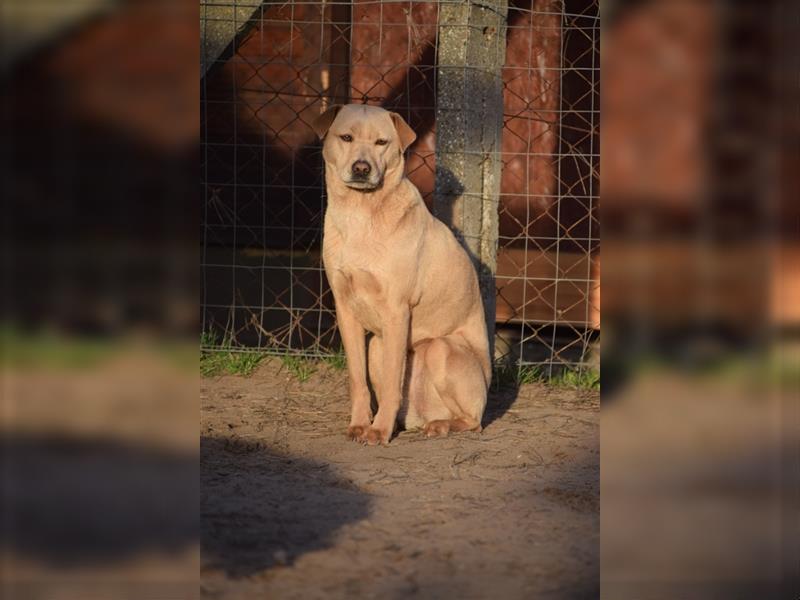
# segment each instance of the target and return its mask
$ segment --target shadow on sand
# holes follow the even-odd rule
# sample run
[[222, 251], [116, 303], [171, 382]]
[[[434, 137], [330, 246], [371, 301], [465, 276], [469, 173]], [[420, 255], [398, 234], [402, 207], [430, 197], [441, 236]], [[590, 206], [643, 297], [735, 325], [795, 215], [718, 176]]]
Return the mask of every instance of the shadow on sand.
[[344, 525], [360, 521], [369, 515], [370, 499], [351, 482], [336, 475], [331, 466], [320, 462], [283, 455], [260, 443], [228, 438], [201, 438], [201, 534], [202, 564], [204, 569], [223, 569], [230, 577], [245, 577], [278, 565], [289, 565], [305, 553], [333, 545], [335, 533]]
[[199, 525], [198, 503], [197, 452], [176, 452], [145, 447], [110, 439], [87, 439], [71, 437], [12, 433], [5, 434], [2, 445], [4, 475], [1, 490], [3, 520], [0, 529], [0, 545], [17, 555], [37, 559], [56, 566], [102, 565], [145, 552], [174, 552], [197, 542]]

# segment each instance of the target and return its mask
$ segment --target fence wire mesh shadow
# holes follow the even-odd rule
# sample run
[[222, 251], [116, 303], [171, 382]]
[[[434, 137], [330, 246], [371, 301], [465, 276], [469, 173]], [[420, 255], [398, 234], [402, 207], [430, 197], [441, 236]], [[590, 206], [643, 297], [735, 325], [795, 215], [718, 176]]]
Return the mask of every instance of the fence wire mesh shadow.
[[[309, 123], [332, 103], [370, 103], [401, 113], [419, 137], [407, 153], [407, 174], [434, 213], [436, 189], [452, 178], [454, 194], [470, 195], [469, 173], [452, 174], [444, 158], [445, 122], [436, 123], [458, 97], [443, 98], [441, 75], [443, 38], [450, 10], [455, 4], [486, 12], [488, 3], [408, 2], [200, 2], [203, 43], [201, 98], [202, 182], [204, 193], [202, 326], [204, 347], [321, 356], [339, 350], [333, 301], [320, 261], [321, 232], [325, 195], [321, 150]], [[499, 29], [484, 25], [478, 12], [470, 13], [459, 27], [499, 49], [500, 58], [493, 75], [502, 94], [501, 138], [490, 148], [469, 140], [473, 130], [465, 127], [460, 152], [499, 164], [496, 222], [481, 232], [483, 246], [491, 248], [495, 307], [496, 357], [520, 368], [534, 366], [549, 375], [562, 366], [582, 368], [589, 365], [599, 330], [598, 134], [599, 130], [599, 18], [597, 0], [490, 2], [501, 19]], [[466, 82], [471, 71], [491, 70], [468, 52], [460, 65]], [[471, 89], [463, 85], [464, 120], [470, 122]], [[461, 222], [450, 223], [464, 240]]]

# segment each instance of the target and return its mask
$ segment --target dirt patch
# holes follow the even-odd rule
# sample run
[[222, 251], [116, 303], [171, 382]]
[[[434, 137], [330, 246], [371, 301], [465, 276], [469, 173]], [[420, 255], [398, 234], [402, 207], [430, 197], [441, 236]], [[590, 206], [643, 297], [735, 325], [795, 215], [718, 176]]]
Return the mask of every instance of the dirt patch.
[[[198, 377], [195, 371], [167, 361], [163, 352], [119, 345], [91, 364], [42, 363], [37, 352], [29, 365], [3, 365], [4, 401], [0, 437], [2, 444], [3, 481], [0, 485], [0, 578], [3, 598], [194, 598], [198, 596], [199, 538], [197, 419]], [[65, 345], [62, 352], [81, 352], [81, 347]]]
[[388, 447], [364, 447], [344, 439], [349, 407], [346, 377], [339, 371], [323, 370], [302, 385], [280, 368], [279, 361], [269, 361], [250, 378], [228, 376], [203, 380], [201, 433], [202, 591], [207, 598], [425, 597], [596, 598], [599, 594], [599, 394], [530, 384], [517, 390], [493, 391], [481, 434], [465, 433], [427, 440], [418, 432], [400, 432]]

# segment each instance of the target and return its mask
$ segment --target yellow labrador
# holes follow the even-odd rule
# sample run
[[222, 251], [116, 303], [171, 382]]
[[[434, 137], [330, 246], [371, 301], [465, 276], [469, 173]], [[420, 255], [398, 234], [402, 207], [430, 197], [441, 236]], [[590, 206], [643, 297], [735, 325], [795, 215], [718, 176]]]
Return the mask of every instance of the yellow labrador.
[[[315, 121], [314, 129], [323, 142], [328, 204], [324, 225], [323, 256], [325, 269], [334, 297], [338, 323], [347, 359], [352, 407], [348, 438], [371, 444], [388, 443], [398, 419], [408, 429], [422, 428], [428, 436], [445, 435], [450, 431], [480, 430], [491, 373], [487, 328], [476, 274], [469, 257], [449, 229], [429, 213], [416, 187], [404, 175], [404, 152], [417, 136], [399, 115], [371, 105], [332, 106]], [[378, 410], [373, 421], [367, 375], [378, 399]], [[366, 331], [373, 334], [366, 349]]]

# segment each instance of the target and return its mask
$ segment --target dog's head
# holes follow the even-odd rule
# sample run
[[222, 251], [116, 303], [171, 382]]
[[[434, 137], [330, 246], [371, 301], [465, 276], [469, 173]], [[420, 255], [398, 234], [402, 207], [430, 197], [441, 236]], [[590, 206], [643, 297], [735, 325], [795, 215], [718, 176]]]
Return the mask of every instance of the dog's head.
[[358, 190], [369, 191], [382, 187], [386, 172], [403, 167], [403, 152], [416, 139], [416, 135], [400, 115], [375, 106], [350, 104], [333, 106], [317, 118], [313, 125], [315, 131], [323, 142], [323, 156], [328, 169], [332, 169], [347, 187]]

